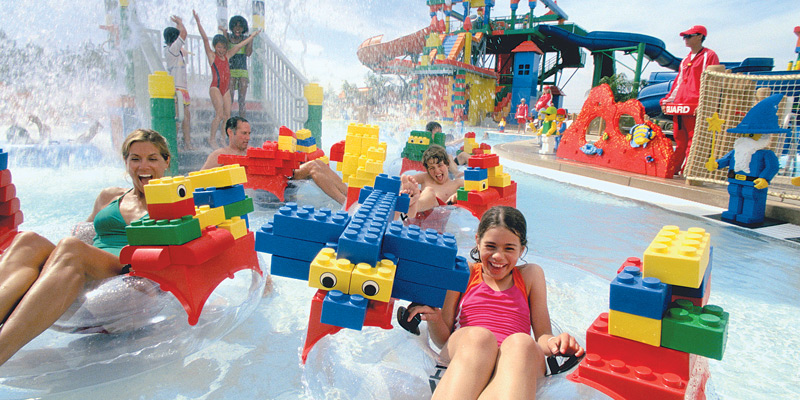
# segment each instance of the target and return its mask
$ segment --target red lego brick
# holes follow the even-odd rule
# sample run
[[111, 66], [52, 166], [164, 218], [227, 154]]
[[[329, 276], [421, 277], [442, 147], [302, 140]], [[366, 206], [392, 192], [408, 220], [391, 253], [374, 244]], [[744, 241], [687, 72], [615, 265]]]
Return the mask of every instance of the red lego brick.
[[249, 158], [257, 158], [274, 159], [277, 155], [277, 150], [268, 149], [262, 148], [250, 147], [247, 149], [246, 156]]
[[17, 228], [24, 220], [22, 211], [17, 211], [10, 215], [0, 217], [0, 228], [4, 228], [9, 230], [13, 230]]
[[471, 156], [468, 161], [468, 166], [471, 167], [483, 168], [485, 169], [498, 166], [500, 165], [499, 160], [499, 156], [496, 154], [481, 154]]
[[0, 216], [6, 216], [11, 215], [15, 213], [20, 210], [20, 202], [18, 198], [15, 197], [7, 201], [0, 203]]
[[272, 176], [277, 175], [277, 168], [273, 166], [260, 166], [250, 165], [245, 167], [246, 172], [249, 179], [250, 175], [257, 175]]
[[160, 270], [167, 267], [171, 264], [170, 257], [170, 253], [167, 246], [133, 246], [127, 245], [121, 251], [119, 256], [121, 264], [142, 265], [146, 265], [151, 270]]
[[345, 140], [342, 140], [332, 145], [329, 152], [331, 161], [342, 162], [344, 153], [345, 144]]
[[658, 347], [608, 334], [608, 313], [602, 313], [586, 331], [586, 346], [587, 352], [598, 354], [604, 359], [613, 360], [622, 360], [631, 365], [643, 365], [649, 367], [659, 374], [671, 373], [676, 375], [685, 381], [689, 379], [691, 368], [691, 359], [690, 354], [662, 347]]
[[178, 264], [178, 262], [189, 265], [198, 265], [203, 263], [215, 256], [222, 253], [225, 249], [234, 246], [234, 239], [231, 233], [224, 229], [219, 229], [215, 227], [210, 227], [205, 230], [200, 238], [178, 246], [169, 246], [169, 256], [172, 261]]
[[12, 199], [16, 197], [16, 189], [14, 183], [10, 183], [1, 187], [0, 188], [0, 201], [4, 202]]
[[218, 164], [227, 165], [238, 164], [243, 166], [247, 165], [247, 157], [239, 155], [222, 154], [218, 156]]
[[567, 377], [571, 380], [588, 385], [616, 399], [680, 400], [684, 400], [687, 382], [675, 374], [670, 373], [660, 374], [653, 371], [650, 367], [630, 365], [618, 359], [608, 360], [595, 353], [588, 353], [576, 372]]
[[293, 137], [295, 136], [294, 132], [285, 126], [281, 126], [279, 129], [279, 136], [289, 136]]
[[492, 188], [488, 188], [487, 190], [481, 191], [477, 191], [473, 190], [468, 193], [468, 199], [466, 203], [470, 204], [483, 205], [488, 205], [493, 203], [497, 201], [500, 197], [500, 196], [497, 190], [492, 190]]
[[254, 175], [248, 174], [248, 181], [244, 185], [245, 188], [265, 190], [275, 195], [280, 201], [284, 201], [284, 192], [288, 182], [287, 176], [277, 175], [272, 176], [264, 175]]
[[[198, 321], [207, 298], [222, 281], [240, 270], [251, 269], [261, 274], [256, 253], [253, 233], [249, 232], [212, 258], [202, 264], [194, 265], [171, 263], [165, 267], [153, 268], [152, 263], [140, 263], [135, 261], [139, 258], [136, 253], [143, 251], [153, 254], [156, 246], [144, 246], [132, 250], [132, 270], [131, 275], [144, 277], [152, 280], [160, 285], [161, 289], [173, 293], [183, 306], [188, 315], [188, 321], [190, 325], [195, 325]], [[163, 255], [159, 255], [157, 260], [163, 264]], [[163, 253], [169, 252], [165, 246], [161, 246]]]
[[10, 170], [8, 169], [3, 169], [5, 170], [0, 170], [0, 187], [4, 187], [10, 185], [12, 182], [12, 175]]
[[628, 257], [624, 263], [620, 266], [616, 273], [618, 274], [623, 271], [625, 267], [630, 266], [638, 267], [638, 268], [642, 269], [642, 262], [640, 258], [636, 257]]
[[190, 197], [173, 203], [155, 204], [147, 204], [147, 208], [150, 219], [160, 220], [167, 219], [167, 220], [178, 219], [186, 215], [195, 215], [195, 207], [194, 198]]
[[503, 198], [514, 196], [514, 204], [516, 204], [517, 183], [512, 180], [508, 186], [502, 187], [495, 187], [495, 188], [502, 199]]
[[468, 132], [465, 134], [465, 138], [475, 138], [475, 132]]

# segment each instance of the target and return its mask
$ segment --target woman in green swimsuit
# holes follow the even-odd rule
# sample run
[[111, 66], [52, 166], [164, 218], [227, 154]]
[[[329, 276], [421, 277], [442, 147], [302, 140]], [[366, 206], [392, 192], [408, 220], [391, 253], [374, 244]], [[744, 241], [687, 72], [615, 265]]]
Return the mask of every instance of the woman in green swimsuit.
[[143, 187], [152, 179], [162, 178], [169, 164], [171, 155], [164, 138], [156, 131], [141, 129], [130, 134], [121, 146], [127, 172], [133, 183], [133, 189], [114, 187], [104, 189], [96, 199], [93, 210], [88, 220], [94, 222], [97, 233], [93, 247], [73, 237], [67, 237], [55, 244], [34, 232], [20, 232], [0, 258], [0, 316], [2, 323], [0, 330], [0, 366], [22, 347], [49, 327], [65, 312], [81, 292], [86, 281], [103, 279], [121, 274], [124, 268], [119, 259], [119, 252], [126, 244], [125, 225], [145, 215], [147, 211]]

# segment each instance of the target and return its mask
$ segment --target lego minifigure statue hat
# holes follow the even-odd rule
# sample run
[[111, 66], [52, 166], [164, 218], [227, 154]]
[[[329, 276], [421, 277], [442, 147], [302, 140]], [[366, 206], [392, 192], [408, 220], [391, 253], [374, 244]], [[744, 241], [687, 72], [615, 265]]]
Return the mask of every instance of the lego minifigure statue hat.
[[734, 128], [728, 129], [727, 132], [738, 134], [769, 134], [790, 133], [789, 129], [780, 128], [778, 124], [778, 105], [783, 98], [783, 94], [774, 94], [762, 100], [750, 109], [740, 123]]

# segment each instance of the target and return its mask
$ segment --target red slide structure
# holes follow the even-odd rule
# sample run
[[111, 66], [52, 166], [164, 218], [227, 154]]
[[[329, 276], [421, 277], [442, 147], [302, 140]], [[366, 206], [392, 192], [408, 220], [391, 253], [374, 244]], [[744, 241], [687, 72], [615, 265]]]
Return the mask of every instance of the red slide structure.
[[398, 59], [398, 57], [413, 56], [419, 55], [422, 52], [425, 45], [426, 36], [430, 33], [432, 27], [428, 26], [418, 31], [387, 42], [382, 42], [383, 35], [374, 36], [364, 41], [359, 47], [357, 51], [357, 56], [360, 62], [377, 73], [390, 72], [394, 72], [400, 69], [408, 69], [413, 68], [412, 62], [407, 59]]

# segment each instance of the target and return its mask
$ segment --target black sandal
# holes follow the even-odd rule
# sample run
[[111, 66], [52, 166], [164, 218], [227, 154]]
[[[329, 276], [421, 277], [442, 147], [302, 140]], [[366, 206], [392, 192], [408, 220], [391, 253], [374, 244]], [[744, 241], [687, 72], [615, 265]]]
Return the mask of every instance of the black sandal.
[[421, 322], [421, 318], [419, 314], [415, 315], [409, 322], [408, 317], [409, 312], [408, 309], [418, 306], [423, 305], [421, 304], [412, 302], [407, 308], [402, 306], [398, 308], [397, 315], [397, 321], [402, 328], [415, 335], [420, 335], [419, 325]]

